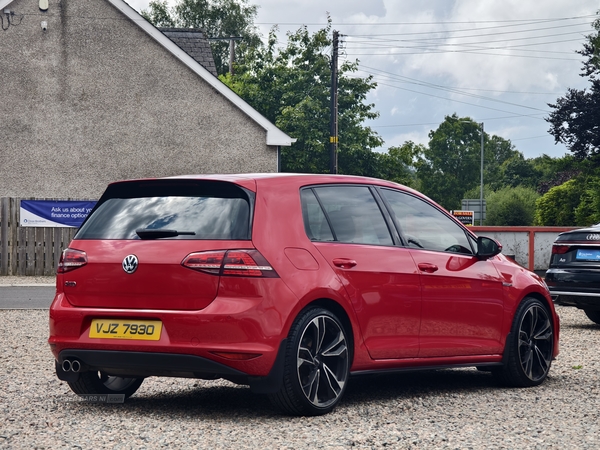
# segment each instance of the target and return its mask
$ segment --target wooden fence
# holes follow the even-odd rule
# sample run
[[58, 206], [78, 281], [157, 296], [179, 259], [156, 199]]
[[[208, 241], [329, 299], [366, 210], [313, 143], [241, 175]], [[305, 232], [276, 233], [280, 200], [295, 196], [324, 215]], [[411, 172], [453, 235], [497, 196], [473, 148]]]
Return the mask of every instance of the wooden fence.
[[[55, 274], [57, 266], [62, 250], [67, 248], [77, 230], [76, 228], [19, 227], [20, 198], [0, 198], [0, 276], [51, 276]], [[41, 200], [32, 198], [27, 200]]]

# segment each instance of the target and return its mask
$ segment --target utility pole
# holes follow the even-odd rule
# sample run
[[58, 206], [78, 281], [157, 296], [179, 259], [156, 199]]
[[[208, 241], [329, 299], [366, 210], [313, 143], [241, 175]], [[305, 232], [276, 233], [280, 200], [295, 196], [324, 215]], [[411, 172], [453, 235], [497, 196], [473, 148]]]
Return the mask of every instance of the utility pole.
[[338, 158], [337, 158], [338, 142], [338, 62], [339, 32], [333, 30], [333, 46], [331, 62], [331, 81], [330, 104], [330, 174], [338, 174]]
[[230, 44], [229, 48], [230, 52], [229, 57], [229, 72], [232, 77], [233, 75], [233, 67], [235, 51], [235, 40], [233, 36], [230, 36]]
[[480, 226], [484, 225], [483, 224], [484, 209], [483, 205], [484, 193], [484, 178], [483, 180], [484, 172], [484, 122], [480, 122], [481, 132], [481, 157], [480, 166], [481, 164], [480, 171]]
[[208, 38], [209, 41], [230, 41], [229, 48], [229, 73], [233, 76], [233, 67], [235, 51], [235, 41], [244, 39], [240, 36], [237, 37], [235, 36], [229, 36], [231, 37], [218, 38], [216, 37]]

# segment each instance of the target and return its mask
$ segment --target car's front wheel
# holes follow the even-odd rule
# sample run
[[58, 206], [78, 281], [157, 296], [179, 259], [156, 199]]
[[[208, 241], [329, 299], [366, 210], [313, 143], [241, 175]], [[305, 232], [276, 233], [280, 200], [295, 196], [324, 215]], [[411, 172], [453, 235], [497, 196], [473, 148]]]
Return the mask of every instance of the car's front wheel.
[[73, 382], [67, 382], [73, 392], [81, 396], [116, 394], [123, 394], [125, 399], [129, 397], [135, 393], [143, 382], [144, 378], [130, 378], [111, 376], [99, 371], [90, 371], [80, 373], [78, 380]]
[[540, 300], [530, 297], [526, 297], [519, 306], [513, 320], [511, 331], [506, 343], [505, 352], [505, 359], [506, 363], [503, 367], [494, 369], [492, 374], [503, 384], [518, 387], [526, 387], [539, 385], [544, 381], [549, 372], [553, 355], [554, 341], [554, 332], [551, 317], [547, 308]]
[[346, 389], [350, 365], [350, 352], [348, 339], [343, 325], [333, 313], [323, 308], [313, 307], [301, 313], [292, 326], [287, 344], [283, 383], [280, 391], [269, 396], [273, 403], [284, 412], [295, 415], [321, 415], [329, 412], [337, 405]]
[[592, 321], [597, 324], [600, 324], [600, 310], [593, 310], [585, 309], [584, 311], [587, 317]]

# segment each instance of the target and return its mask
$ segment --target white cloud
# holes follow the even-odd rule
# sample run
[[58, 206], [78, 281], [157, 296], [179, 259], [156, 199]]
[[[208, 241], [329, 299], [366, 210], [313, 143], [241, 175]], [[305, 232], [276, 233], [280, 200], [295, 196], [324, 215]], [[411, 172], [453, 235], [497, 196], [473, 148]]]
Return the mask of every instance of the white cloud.
[[[333, 20], [333, 28], [343, 34], [344, 53], [349, 60], [359, 59], [362, 70], [358, 76], [372, 73], [380, 86], [368, 96], [382, 116], [368, 124], [380, 133], [386, 142], [385, 147], [401, 145], [406, 140], [427, 144], [429, 130], [436, 128], [446, 115], [456, 113], [485, 123], [487, 129], [507, 139], [515, 139], [515, 144], [528, 158], [544, 153], [559, 157], [567, 151], [564, 147], [553, 145], [553, 139], [547, 134], [548, 124], [541, 118], [548, 113], [547, 103], [552, 103], [570, 87], [581, 88], [587, 85], [586, 80], [580, 77], [581, 59], [574, 51], [581, 49], [585, 35], [592, 32], [590, 25], [592, 18], [570, 19], [576, 17], [594, 15], [599, 8], [598, 0], [581, 0], [574, 2], [547, 0], [543, 3], [519, 0], [488, 1], [474, 0], [424, 0], [417, 2], [405, 0], [257, 0], [249, 2], [259, 6], [257, 21], [264, 37], [273, 23], [280, 23], [281, 39], [285, 42], [285, 32], [297, 30], [304, 23], [312, 31], [325, 27], [328, 12]], [[139, 10], [147, 7], [147, 0], [130, 0], [130, 5]], [[452, 92], [435, 88], [430, 84], [459, 89]], [[537, 113], [536, 118], [525, 117]]]

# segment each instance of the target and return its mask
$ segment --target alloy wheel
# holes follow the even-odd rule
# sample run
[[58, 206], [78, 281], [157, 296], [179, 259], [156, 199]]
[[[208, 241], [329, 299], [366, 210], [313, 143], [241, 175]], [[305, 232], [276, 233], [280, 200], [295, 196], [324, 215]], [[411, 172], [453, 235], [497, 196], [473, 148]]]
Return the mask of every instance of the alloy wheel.
[[541, 305], [533, 304], [523, 313], [518, 332], [518, 352], [521, 366], [524, 373], [530, 380], [536, 382], [545, 377], [549, 370], [552, 358], [553, 342], [553, 334], [551, 322], [547, 311]]
[[303, 393], [307, 400], [315, 406], [323, 409], [336, 402], [343, 392], [348, 376], [348, 350], [345, 335], [340, 325], [329, 316], [319, 315], [311, 320], [304, 328], [297, 351], [297, 375]]

